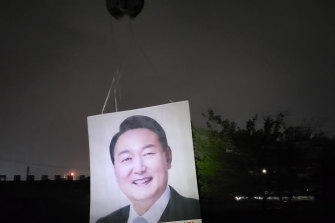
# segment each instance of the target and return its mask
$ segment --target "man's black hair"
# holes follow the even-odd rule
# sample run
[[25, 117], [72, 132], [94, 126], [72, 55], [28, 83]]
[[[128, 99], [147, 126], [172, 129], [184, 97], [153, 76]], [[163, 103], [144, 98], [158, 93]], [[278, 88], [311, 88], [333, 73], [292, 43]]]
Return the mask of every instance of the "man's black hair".
[[119, 128], [119, 132], [114, 135], [111, 141], [110, 146], [110, 153], [112, 162], [114, 165], [114, 149], [119, 137], [124, 133], [129, 130], [137, 129], [140, 128], [144, 128], [149, 130], [153, 132], [158, 136], [159, 142], [160, 142], [164, 152], [166, 152], [167, 151], [169, 147], [167, 141], [166, 135], [164, 130], [158, 122], [151, 118], [146, 116], [140, 115], [133, 115], [135, 116], [131, 116], [126, 119], [121, 123]]

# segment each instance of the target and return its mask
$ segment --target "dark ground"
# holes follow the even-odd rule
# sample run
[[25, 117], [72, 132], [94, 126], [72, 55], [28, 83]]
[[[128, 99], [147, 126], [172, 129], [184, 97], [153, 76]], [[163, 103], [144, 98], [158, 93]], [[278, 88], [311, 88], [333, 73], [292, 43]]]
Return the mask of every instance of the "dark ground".
[[80, 222], [82, 223], [89, 222], [89, 205], [90, 195], [89, 180], [84, 181], [42, 181], [28, 182], [24, 181], [18, 182], [0, 182], [0, 211], [2, 216], [0, 222], [4, 223], [11, 222], [56, 222], [60, 223], [71, 222]]
[[[89, 179], [78, 181], [42, 181], [28, 182], [24, 181], [18, 182], [9, 181], [5, 182], [0, 182], [0, 223], [15, 222], [45, 222], [52, 222], [65, 223], [70, 222], [89, 223], [89, 206], [90, 194]], [[313, 202], [282, 204], [271, 203], [263, 204], [259, 203], [235, 202], [219, 202], [215, 203], [211, 202], [201, 202], [202, 215], [204, 223], [221, 222], [330, 222], [329, 218], [334, 215], [326, 210], [331, 208], [317, 202]]]

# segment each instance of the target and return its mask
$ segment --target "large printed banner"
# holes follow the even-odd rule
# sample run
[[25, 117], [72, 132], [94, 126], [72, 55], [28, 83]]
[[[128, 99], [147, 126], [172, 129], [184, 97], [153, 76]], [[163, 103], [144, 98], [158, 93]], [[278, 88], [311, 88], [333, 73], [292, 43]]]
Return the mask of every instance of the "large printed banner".
[[189, 107], [188, 101], [174, 103], [139, 109], [93, 116], [88, 117], [88, 125], [90, 156], [91, 197], [90, 216], [90, 223], [132, 223], [183, 222], [201, 222], [198, 191], [197, 186]]

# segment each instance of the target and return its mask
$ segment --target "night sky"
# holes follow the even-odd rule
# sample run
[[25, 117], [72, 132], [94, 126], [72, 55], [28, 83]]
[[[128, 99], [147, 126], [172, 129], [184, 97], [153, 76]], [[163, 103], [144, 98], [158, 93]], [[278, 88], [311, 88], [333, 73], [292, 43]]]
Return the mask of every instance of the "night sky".
[[[127, 110], [168, 103], [174, 101], [190, 100], [192, 123], [201, 127], [204, 123], [201, 113], [210, 108], [225, 118], [235, 121], [243, 127], [246, 120], [257, 113], [261, 116], [285, 112], [288, 116], [288, 123], [303, 124], [335, 134], [335, 106], [334, 102], [335, 88], [334, 61], [335, 17], [331, 1], [235, 1], [213, 0], [206, 1], [194, 0], [146, 0], [143, 10], [133, 21], [126, 17], [116, 21], [107, 11], [104, 0], [20, 0], [1, 2], [0, 11], [1, 36], [0, 61], [0, 174], [6, 174], [10, 179], [15, 174], [25, 175], [27, 165], [38, 180], [41, 174], [49, 174], [50, 179], [55, 174], [63, 174], [73, 169], [79, 174], [89, 175], [89, 155], [87, 125], [87, 116], [100, 114], [111, 82], [118, 70], [119, 110]], [[116, 111], [113, 102], [109, 101], [106, 112]]]

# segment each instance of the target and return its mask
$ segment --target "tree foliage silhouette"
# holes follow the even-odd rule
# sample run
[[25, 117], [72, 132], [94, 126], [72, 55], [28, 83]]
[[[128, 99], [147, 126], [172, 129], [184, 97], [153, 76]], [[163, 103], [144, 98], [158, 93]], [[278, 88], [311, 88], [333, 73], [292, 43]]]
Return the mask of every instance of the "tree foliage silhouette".
[[[334, 162], [334, 138], [327, 137], [321, 133], [316, 133], [313, 129], [302, 126], [288, 126], [285, 122], [285, 116], [282, 112], [273, 116], [265, 116], [260, 124], [258, 124], [259, 118], [255, 115], [247, 121], [244, 128], [238, 127], [235, 122], [224, 119], [219, 115], [215, 114], [212, 109], [202, 115], [207, 119], [206, 124], [207, 128], [201, 128], [193, 127], [193, 137], [200, 195], [206, 200], [232, 199], [236, 195], [241, 194], [251, 197], [258, 195], [266, 197], [272, 194], [278, 196], [281, 200], [285, 197], [291, 200], [293, 195], [302, 195], [311, 194], [317, 197], [320, 195], [325, 200], [324, 190], [331, 181], [328, 174], [333, 174]], [[329, 188], [327, 194], [331, 193]]]

